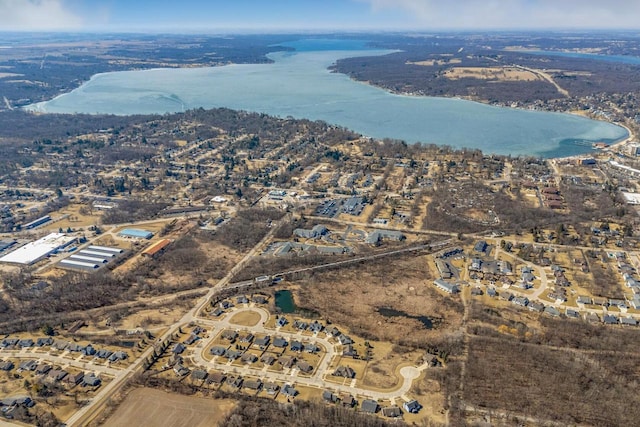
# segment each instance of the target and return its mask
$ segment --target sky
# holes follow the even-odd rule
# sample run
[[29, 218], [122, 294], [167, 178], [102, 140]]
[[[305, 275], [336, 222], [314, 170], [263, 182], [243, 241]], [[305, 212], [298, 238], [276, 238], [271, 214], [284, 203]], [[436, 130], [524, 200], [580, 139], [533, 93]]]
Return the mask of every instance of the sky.
[[338, 30], [367, 31], [377, 30], [386, 31], [480, 30], [549, 29], [565, 30], [580, 29], [640, 29], [640, 0], [0, 0], [0, 31], [15, 31], [176, 32], [222, 33], [227, 32], [326, 31]]

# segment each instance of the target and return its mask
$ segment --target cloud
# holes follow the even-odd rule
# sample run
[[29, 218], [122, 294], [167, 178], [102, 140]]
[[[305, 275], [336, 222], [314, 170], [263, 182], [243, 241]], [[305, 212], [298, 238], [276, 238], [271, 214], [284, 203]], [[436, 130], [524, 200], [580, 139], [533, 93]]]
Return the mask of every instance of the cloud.
[[502, 29], [555, 28], [559, 29], [580, 28], [637, 28], [640, 24], [637, 18], [640, 14], [640, 2], [635, 0], [466, 0], [355, 0], [370, 4], [373, 12], [382, 14], [387, 10], [401, 10], [407, 13], [407, 25], [414, 28], [433, 29], [447, 29], [468, 28], [473, 29], [488, 28]]
[[63, 0], [0, 0], [0, 29], [7, 31], [38, 31], [61, 30], [76, 30], [82, 27], [83, 21], [79, 16], [71, 12]]

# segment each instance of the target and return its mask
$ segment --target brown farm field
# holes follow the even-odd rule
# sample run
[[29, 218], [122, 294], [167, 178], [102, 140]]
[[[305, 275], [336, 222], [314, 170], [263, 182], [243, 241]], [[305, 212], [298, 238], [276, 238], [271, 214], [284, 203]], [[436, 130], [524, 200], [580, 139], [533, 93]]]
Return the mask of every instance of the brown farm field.
[[102, 426], [109, 427], [127, 427], [135, 425], [150, 427], [201, 427], [218, 425], [235, 406], [235, 402], [228, 400], [217, 400], [181, 395], [148, 388], [139, 388], [132, 391], [118, 408], [106, 421]]

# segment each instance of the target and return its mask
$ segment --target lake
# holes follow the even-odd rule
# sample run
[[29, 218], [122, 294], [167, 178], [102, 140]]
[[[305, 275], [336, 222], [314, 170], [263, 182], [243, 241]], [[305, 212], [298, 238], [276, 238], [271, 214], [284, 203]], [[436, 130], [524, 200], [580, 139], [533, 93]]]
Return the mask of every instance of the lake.
[[420, 142], [480, 149], [487, 153], [560, 157], [590, 152], [590, 142], [614, 142], [628, 137], [626, 130], [618, 126], [573, 115], [495, 107], [459, 99], [405, 96], [392, 93], [351, 79], [346, 75], [330, 72], [327, 68], [341, 58], [388, 54], [392, 51], [367, 49], [363, 41], [315, 39], [284, 43], [296, 51], [282, 51], [269, 54], [272, 64], [231, 65], [211, 68], [179, 69], [159, 69], [98, 74], [80, 87], [49, 101], [26, 107], [40, 112], [63, 113], [102, 113], [123, 115], [177, 112], [200, 107], [207, 108], [225, 107], [233, 109], [259, 112], [277, 116], [321, 120], [348, 128], [370, 137], [402, 139], [410, 143]]

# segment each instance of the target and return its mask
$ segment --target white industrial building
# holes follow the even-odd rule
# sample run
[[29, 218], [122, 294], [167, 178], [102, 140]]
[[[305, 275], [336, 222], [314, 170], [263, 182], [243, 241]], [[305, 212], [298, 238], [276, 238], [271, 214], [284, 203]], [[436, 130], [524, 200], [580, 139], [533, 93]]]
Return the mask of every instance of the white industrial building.
[[42, 238], [27, 244], [19, 248], [0, 258], [0, 262], [27, 265], [31, 265], [55, 252], [68, 246], [77, 240], [76, 238], [68, 236], [62, 233], [52, 233]]

